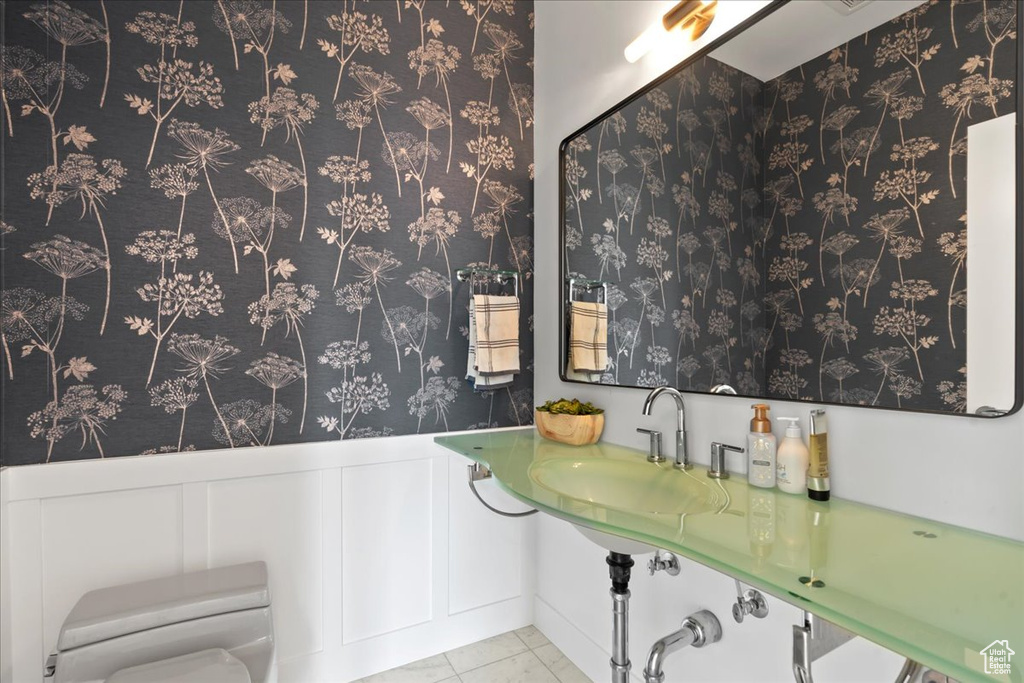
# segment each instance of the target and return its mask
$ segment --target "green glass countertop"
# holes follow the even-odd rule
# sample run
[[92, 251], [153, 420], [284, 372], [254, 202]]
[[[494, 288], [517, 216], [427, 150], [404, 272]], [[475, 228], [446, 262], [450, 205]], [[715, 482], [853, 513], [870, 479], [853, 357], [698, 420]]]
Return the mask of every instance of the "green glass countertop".
[[[604, 443], [576, 448], [545, 440], [531, 428], [434, 438], [438, 444], [488, 466], [502, 488], [528, 505], [574, 523], [655, 546], [700, 562], [847, 629], [867, 639], [961, 681], [1023, 681], [1024, 664], [1024, 543], [835, 498], [822, 504], [801, 496], [749, 486], [742, 476], [714, 481], [700, 465], [686, 472], [672, 468], [670, 463], [651, 464], [639, 450]], [[1016, 651], [1009, 677], [988, 676], [980, 652], [995, 640], [1007, 640]], [[575, 469], [581, 482], [609, 477], [615, 485], [595, 487], [572, 482]], [[666, 491], [678, 496], [678, 504], [670, 504]]]

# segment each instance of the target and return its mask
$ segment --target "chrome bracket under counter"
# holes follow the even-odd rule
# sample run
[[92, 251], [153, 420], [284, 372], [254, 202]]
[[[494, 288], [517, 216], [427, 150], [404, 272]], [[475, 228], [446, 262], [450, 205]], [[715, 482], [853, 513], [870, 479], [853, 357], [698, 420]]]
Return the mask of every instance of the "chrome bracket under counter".
[[856, 636], [852, 633], [804, 610], [803, 615], [803, 625], [793, 625], [793, 672], [797, 683], [812, 683], [813, 679], [811, 672], [812, 663], [844, 644]]
[[[803, 615], [803, 625], [793, 625], [793, 672], [796, 683], [813, 683], [812, 666], [813, 662], [835, 650], [856, 636], [851, 632], [804, 610]], [[910, 683], [921, 668], [919, 664], [908, 658], [896, 678], [895, 683]]]

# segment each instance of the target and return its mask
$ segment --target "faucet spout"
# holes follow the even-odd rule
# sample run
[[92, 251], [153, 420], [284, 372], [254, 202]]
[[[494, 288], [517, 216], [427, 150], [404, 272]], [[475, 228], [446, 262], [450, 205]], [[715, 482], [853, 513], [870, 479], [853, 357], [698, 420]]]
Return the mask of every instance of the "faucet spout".
[[718, 642], [721, 638], [722, 632], [720, 623], [717, 618], [711, 611], [701, 610], [687, 617], [683, 621], [680, 629], [660, 639], [653, 644], [649, 652], [643, 674], [645, 683], [663, 683], [665, 678], [663, 668], [665, 658], [670, 654], [687, 646], [702, 647], [707, 644]]
[[678, 390], [667, 386], [661, 386], [652, 390], [645, 400], [642, 411], [643, 415], [650, 416], [654, 404], [661, 395], [668, 395], [672, 397], [676, 405], [677, 419], [676, 442], [676, 456], [674, 466], [680, 469], [689, 469], [693, 466], [689, 462], [686, 435], [686, 429], [685, 408], [682, 395]]

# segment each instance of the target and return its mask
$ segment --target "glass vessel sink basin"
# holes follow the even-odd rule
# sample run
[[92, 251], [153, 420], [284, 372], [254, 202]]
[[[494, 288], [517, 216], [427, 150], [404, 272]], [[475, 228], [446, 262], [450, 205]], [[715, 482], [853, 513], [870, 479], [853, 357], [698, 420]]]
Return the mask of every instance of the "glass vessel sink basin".
[[636, 513], [676, 515], [690, 515], [713, 511], [720, 505], [711, 485], [683, 471], [668, 471], [645, 461], [555, 459], [531, 463], [528, 472], [529, 477], [536, 483], [555, 493], [608, 508]]

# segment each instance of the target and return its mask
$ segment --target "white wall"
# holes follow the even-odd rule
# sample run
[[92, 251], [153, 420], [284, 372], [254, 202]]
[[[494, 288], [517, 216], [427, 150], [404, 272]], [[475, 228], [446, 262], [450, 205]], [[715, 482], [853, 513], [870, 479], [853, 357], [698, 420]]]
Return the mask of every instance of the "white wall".
[[[855, 408], [828, 407], [833, 491], [837, 496], [1024, 540], [1024, 413], [992, 421]], [[685, 57], [684, 53], [653, 55], [631, 66], [622, 57], [622, 48], [673, 3], [644, 0], [612, 1], [546, 1], [536, 3], [535, 243], [537, 292], [559, 292], [557, 238], [557, 150], [562, 139]], [[735, 595], [732, 580], [685, 560], [680, 577], [648, 577], [642, 565], [648, 558], [639, 558], [633, 581], [631, 656], [637, 674], [648, 647], [655, 639], [676, 628], [683, 616], [701, 607], [712, 609], [722, 619], [726, 637], [716, 647], [674, 655], [667, 663], [668, 680], [733, 681], [790, 681], [790, 625], [798, 622], [798, 611], [771, 598], [772, 615], [736, 626], [728, 612]], [[564, 523], [549, 518], [538, 520], [538, 596], [535, 622], [594, 680], [606, 680], [611, 628], [607, 573], [602, 552]], [[643, 447], [635, 428], [642, 425], [672, 433], [675, 418], [668, 405], [659, 406], [653, 418], [641, 417], [642, 390], [563, 384], [558, 380], [558, 296], [536, 299], [536, 399], [574, 395], [606, 408], [606, 441]], [[743, 444], [750, 415], [748, 399], [688, 395], [687, 406], [691, 458], [707, 464], [711, 441]], [[820, 681], [884, 680], [895, 676], [901, 659], [859, 639], [815, 666]], [[697, 48], [765, 2], [719, 2], [719, 16]], [[809, 405], [775, 401], [773, 414], [806, 416]]]
[[[44, 657], [53, 649], [63, 619], [80, 596], [90, 589], [187, 571], [260, 559], [268, 563], [282, 682], [348, 681], [532, 623], [534, 520], [508, 520], [487, 512], [468, 492], [464, 458], [434, 445], [430, 436], [405, 436], [374, 440], [323, 443], [17, 467], [0, 471], [0, 571], [0, 629], [3, 633], [0, 678], [5, 683], [40, 681]], [[481, 487], [494, 503], [514, 510], [521, 506], [487, 482]]]

